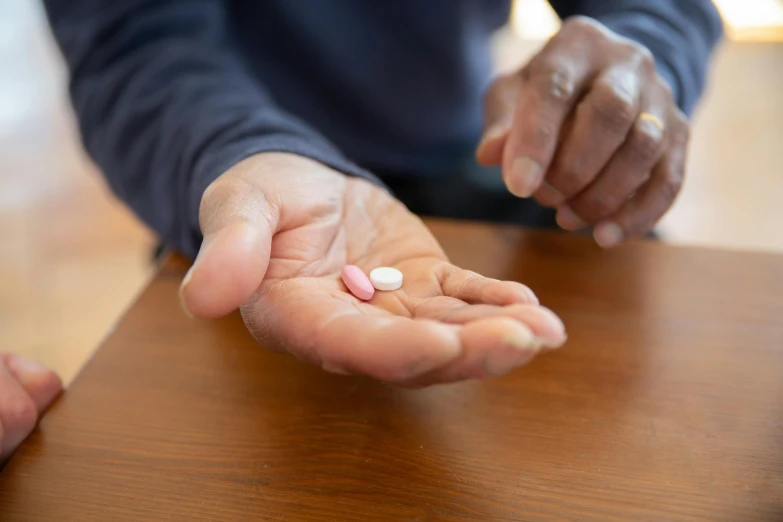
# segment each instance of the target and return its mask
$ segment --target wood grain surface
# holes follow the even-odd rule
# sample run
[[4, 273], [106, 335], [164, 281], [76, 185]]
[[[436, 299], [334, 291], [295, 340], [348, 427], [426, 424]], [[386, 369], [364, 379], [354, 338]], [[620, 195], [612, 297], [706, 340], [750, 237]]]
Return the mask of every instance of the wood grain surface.
[[267, 352], [252, 341], [237, 314], [216, 322], [188, 320], [178, 309], [177, 288], [186, 266], [169, 261], [0, 475], [0, 519], [4, 521], [73, 520], [406, 520], [767, 521], [783, 518], [783, 256], [680, 248], [650, 243], [635, 243], [610, 252], [600, 251], [585, 238], [478, 225], [430, 222], [455, 262], [486, 274], [526, 282], [565, 320], [571, 338], [564, 348], [502, 378], [407, 392], [361, 378], [332, 376], [287, 356]]

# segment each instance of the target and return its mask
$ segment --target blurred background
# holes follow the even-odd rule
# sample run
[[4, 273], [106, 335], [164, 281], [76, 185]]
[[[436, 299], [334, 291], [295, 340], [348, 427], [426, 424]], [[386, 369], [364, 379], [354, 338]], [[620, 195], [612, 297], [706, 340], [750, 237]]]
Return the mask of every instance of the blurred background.
[[[42, 9], [37, 0], [1, 0], [0, 5], [0, 263], [0, 350], [21, 353], [50, 365], [69, 381], [151, 276], [154, 237], [133, 215], [110, 195], [100, 177], [82, 151], [67, 100], [66, 72], [50, 35]], [[783, 70], [783, 0], [715, 0], [727, 25], [727, 36], [713, 65], [709, 91], [696, 115], [686, 185], [676, 205], [659, 226], [665, 240], [679, 244], [783, 252]], [[545, 0], [516, 0], [508, 26], [496, 35], [497, 69], [504, 70], [522, 64], [560, 25]]]

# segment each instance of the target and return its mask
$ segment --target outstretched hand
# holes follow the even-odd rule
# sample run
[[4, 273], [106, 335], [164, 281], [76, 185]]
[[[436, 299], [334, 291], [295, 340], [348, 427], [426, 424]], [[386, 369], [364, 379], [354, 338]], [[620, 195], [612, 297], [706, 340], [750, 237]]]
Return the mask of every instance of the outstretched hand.
[[[425, 225], [387, 192], [366, 181], [341, 174], [317, 162], [289, 154], [267, 153], [250, 157], [226, 172], [209, 187], [202, 199], [200, 218], [204, 239], [199, 255], [183, 282], [180, 295], [186, 311], [195, 316], [208, 318], [222, 316], [240, 307], [248, 329], [264, 347], [287, 352], [332, 372], [362, 374], [402, 386], [416, 386], [503, 374], [527, 362], [541, 350], [560, 346], [565, 340], [564, 324], [550, 311], [540, 306], [533, 292], [521, 283], [493, 280], [452, 265]], [[391, 292], [377, 292], [369, 302], [361, 302], [348, 292], [339, 278], [344, 265], [355, 264], [367, 272], [378, 266], [394, 266], [405, 275], [402, 289]]]

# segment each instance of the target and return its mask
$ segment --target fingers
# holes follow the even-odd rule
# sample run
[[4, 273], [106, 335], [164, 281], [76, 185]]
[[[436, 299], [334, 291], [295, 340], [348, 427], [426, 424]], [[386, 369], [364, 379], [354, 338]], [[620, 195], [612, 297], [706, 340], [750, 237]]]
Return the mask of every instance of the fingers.
[[[534, 196], [540, 204], [558, 209], [558, 223], [569, 231], [604, 221], [621, 210], [626, 201], [643, 188], [668, 146], [669, 114], [676, 105], [656, 72], [653, 57], [643, 46], [616, 35], [594, 21], [585, 18], [573, 17], [564, 23], [560, 31], [520, 74], [515, 85], [513, 76], [499, 79], [489, 91], [485, 103], [485, 135], [477, 151], [477, 158], [487, 164], [493, 164], [502, 150], [503, 177], [509, 191], [520, 197]], [[657, 207], [665, 203], [642, 203], [642, 198], [635, 198], [633, 214], [645, 214], [634, 217], [623, 215], [628, 227], [637, 230], [649, 225], [650, 220], [659, 218]], [[630, 232], [606, 222], [597, 234], [607, 243]], [[511, 130], [507, 131], [507, 114], [513, 109], [514, 115]], [[515, 87], [520, 92], [516, 100], [509, 94]]]
[[667, 119], [670, 103], [667, 93], [663, 87], [659, 87], [649, 92], [642, 108], [642, 116], [637, 116], [626, 140], [594, 181], [584, 190], [558, 209], [557, 222], [563, 229], [573, 231], [595, 223], [617, 212], [620, 208], [650, 177], [652, 169], [660, 160], [665, 148], [664, 123]]
[[364, 374], [385, 382], [396, 384], [445, 366], [460, 357], [462, 350], [459, 334], [459, 327], [428, 320], [417, 320], [396, 316], [378, 316], [370, 317], [360, 314], [342, 316], [322, 331], [322, 338], [326, 341], [320, 348], [321, 360], [352, 373]]
[[503, 375], [528, 362], [540, 351], [540, 345], [529, 327], [508, 318], [494, 318], [477, 321], [469, 324], [462, 328], [460, 336], [464, 348], [464, 356], [458, 365], [471, 372], [474, 377], [479, 378]]
[[404, 386], [421, 386], [454, 381], [468, 377], [477, 378], [500, 375], [528, 362], [542, 349], [542, 344], [530, 327], [508, 317], [496, 317], [478, 320], [463, 326], [451, 326], [434, 321], [396, 317], [373, 318], [354, 314], [336, 322], [322, 335], [335, 341], [324, 348], [322, 361], [328, 361], [326, 368], [343, 373], [357, 373], [367, 375], [388, 383]]
[[[529, 197], [538, 190], [551, 166], [554, 155], [563, 130], [562, 126], [587, 87], [607, 64], [624, 60], [631, 45], [622, 42], [603, 26], [593, 20], [583, 17], [572, 17], [564, 23], [560, 31], [522, 71], [523, 81], [515, 108], [513, 127], [503, 151], [503, 174], [509, 191], [520, 197]], [[625, 81], [628, 93], [632, 95], [635, 88], [633, 82]], [[585, 134], [580, 129], [580, 137]]]
[[56, 375], [32, 361], [11, 355], [3, 355], [0, 360], [0, 461], [5, 460], [34, 428], [40, 412], [54, 399], [61, 389], [61, 384]]
[[604, 248], [615, 246], [627, 238], [642, 236], [651, 230], [673, 203], [682, 185], [686, 158], [686, 151], [688, 136], [688, 128], [683, 116], [678, 114], [676, 128], [672, 136], [672, 145], [667, 153], [655, 168], [649, 181], [611, 217], [601, 222], [595, 227], [594, 236], [597, 243]]
[[551, 163], [557, 144], [561, 126], [575, 103], [576, 99], [587, 79], [590, 63], [553, 53], [554, 59], [548, 54], [532, 62], [524, 72], [524, 81], [515, 107], [513, 127], [507, 139], [503, 153], [503, 177], [509, 191], [519, 197], [529, 197], [536, 191]]
[[624, 142], [640, 111], [641, 86], [636, 64], [628, 61], [607, 69], [600, 74], [576, 109], [573, 126], [560, 148], [552, 169], [546, 174], [546, 182], [557, 191], [557, 198], [550, 198], [549, 191], [536, 191], [535, 196], [542, 205], [556, 207], [580, 192], [592, 182]]
[[487, 166], [499, 165], [502, 160], [503, 150], [511, 129], [514, 111], [522, 78], [518, 74], [498, 77], [485, 95], [484, 106], [484, 128], [481, 140], [476, 150], [476, 158], [478, 163]]
[[520, 283], [509, 281], [501, 281], [485, 277], [471, 271], [457, 269], [448, 273], [442, 278], [441, 287], [444, 295], [470, 303], [501, 305], [507, 305], [521, 303], [527, 303], [538, 304], [538, 299], [531, 289]]
[[34, 402], [38, 412], [43, 412], [62, 391], [63, 386], [60, 378], [55, 372], [35, 361], [15, 355], [3, 354], [0, 358], [0, 363], [4, 362], [5, 366]]
[[406, 387], [419, 387], [442, 383], [450, 383], [470, 378], [479, 379], [504, 375], [512, 370], [528, 363], [540, 352], [542, 348], [532, 330], [527, 326], [507, 317], [496, 317], [477, 320], [462, 327], [458, 332], [463, 349], [461, 357], [453, 362], [430, 373], [411, 378], [399, 384]]
[[[451, 297], [441, 296], [424, 299], [420, 306], [415, 307], [413, 317], [397, 315], [371, 304], [359, 304], [348, 294], [323, 288], [304, 287], [305, 282], [276, 282], [265, 289], [257, 301], [246, 303], [242, 308], [243, 317], [251, 333], [264, 347], [292, 353], [302, 360], [318, 365], [331, 372], [366, 375], [387, 382], [406, 386], [439, 383], [439, 372], [456, 364], [465, 376], [488, 376], [484, 368], [485, 360], [493, 350], [536, 353], [544, 347], [555, 348], [565, 343], [564, 325], [552, 312], [533, 304], [515, 304], [510, 306], [470, 305]], [[493, 328], [481, 335], [473, 323], [489, 324]], [[507, 352], [503, 360], [511, 357]], [[471, 356], [464, 358], [468, 350]]]
[[511, 318], [523, 324], [530, 329], [539, 344], [546, 347], [555, 348], [562, 346], [566, 339], [565, 328], [562, 321], [549, 309], [536, 305], [514, 305], [506, 306], [484, 305], [469, 305], [455, 308], [436, 319], [452, 324], [465, 324], [485, 319], [503, 317]]
[[183, 281], [180, 291], [181, 301], [185, 312], [198, 317], [213, 318], [227, 314], [239, 307], [259, 286], [264, 277], [269, 260], [272, 237], [276, 230], [279, 217], [276, 208], [268, 202], [263, 192], [256, 186], [237, 175], [229, 176], [224, 175], [217, 179], [205, 192], [202, 198], [200, 213], [201, 228], [204, 237], [200, 251], [192, 267]]
[[431, 320], [414, 320], [408, 317], [395, 315], [368, 305], [357, 307], [353, 299], [347, 295], [306, 291], [300, 294], [291, 284], [282, 283], [271, 289], [260, 301], [242, 306], [243, 317], [250, 331], [262, 346], [291, 353], [301, 359], [320, 366], [331, 372], [363, 374], [389, 383], [398, 383], [441, 367], [458, 358], [461, 353], [459, 327]]
[[564, 324], [552, 311], [537, 304], [512, 304], [503, 306], [484, 304], [468, 304], [461, 300], [451, 297], [439, 296], [424, 300], [413, 309], [413, 317], [419, 319], [431, 319], [450, 324], [465, 324], [478, 320], [495, 317], [506, 317], [514, 319], [526, 325], [544, 346], [555, 348], [562, 345], [566, 341]]

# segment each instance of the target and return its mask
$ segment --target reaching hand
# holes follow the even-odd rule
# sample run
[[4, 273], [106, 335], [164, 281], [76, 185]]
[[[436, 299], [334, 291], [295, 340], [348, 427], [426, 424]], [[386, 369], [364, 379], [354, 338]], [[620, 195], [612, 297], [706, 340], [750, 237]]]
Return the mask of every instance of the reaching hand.
[[682, 183], [689, 129], [685, 116], [678, 108], [664, 79], [658, 75], [650, 52], [640, 45], [616, 35], [595, 21], [577, 17], [565, 22], [561, 30], [527, 66], [517, 73], [499, 78], [487, 93], [484, 136], [477, 150], [477, 159], [485, 165], [501, 165], [508, 190], [520, 197], [534, 197], [543, 205], [558, 209], [557, 221], [564, 229], [574, 230], [595, 224], [594, 237], [602, 247], [614, 246], [626, 238], [642, 235], [649, 231], [673, 203]]
[[[223, 174], [205, 191], [199, 215], [204, 239], [199, 255], [180, 288], [183, 305], [192, 315], [209, 318], [224, 315], [241, 306], [242, 315], [249, 330], [264, 347], [287, 352], [333, 372], [362, 374], [402, 386], [415, 386], [502, 374], [530, 360], [541, 349], [558, 347], [566, 340], [562, 323], [552, 312], [538, 305], [535, 295], [522, 284], [489, 279], [451, 265], [426, 226], [388, 193], [366, 181], [333, 171], [319, 163], [290, 154], [266, 153], [250, 157]], [[391, 292], [377, 292], [371, 300], [363, 303], [347, 292], [339, 276], [345, 264], [357, 265], [367, 272], [378, 266], [395, 266], [405, 275], [402, 289]]]

